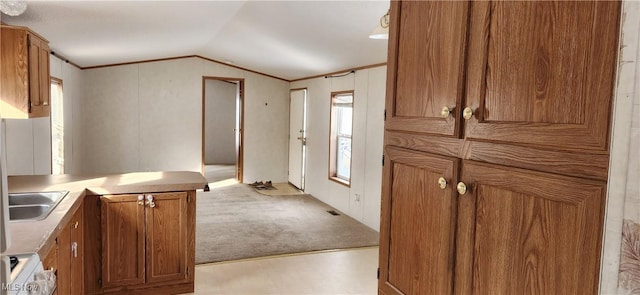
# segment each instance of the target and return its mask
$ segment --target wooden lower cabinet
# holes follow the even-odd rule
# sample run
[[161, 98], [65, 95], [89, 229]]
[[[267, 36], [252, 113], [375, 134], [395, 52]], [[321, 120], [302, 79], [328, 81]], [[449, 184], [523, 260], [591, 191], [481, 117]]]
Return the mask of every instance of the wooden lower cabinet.
[[[126, 293], [136, 293], [145, 292], [146, 288], [165, 286], [156, 290], [148, 290], [152, 293], [162, 293], [189, 292], [193, 290], [194, 275], [193, 277], [195, 238], [195, 192], [170, 192], [166, 193], [107, 195], [99, 197], [101, 243], [94, 243], [92, 255], [100, 254], [101, 259], [92, 259], [90, 263], [91, 275], [96, 276], [88, 280], [88, 293], [107, 293], [111, 292]], [[176, 289], [166, 288], [172, 284]], [[96, 226], [96, 218], [92, 222]]]
[[57, 277], [57, 281], [56, 294], [83, 294], [84, 286], [84, 279], [83, 275], [84, 269], [84, 209], [82, 204], [76, 211], [69, 222], [60, 227], [61, 230], [56, 237], [56, 243], [43, 260], [43, 267], [46, 269], [54, 269]]
[[447, 185], [442, 190], [438, 181], [442, 177], [446, 182], [450, 182], [457, 177], [458, 159], [387, 147], [385, 159], [389, 159], [384, 169], [381, 236], [380, 253], [380, 290], [387, 294], [451, 294], [453, 287], [454, 257], [454, 244], [456, 221], [456, 194], [451, 185]]
[[[603, 182], [440, 156], [387, 146], [385, 151], [388, 161], [384, 167], [379, 290], [382, 294], [597, 294], [606, 183]], [[440, 189], [441, 177], [446, 183], [444, 189]], [[466, 191], [458, 188], [460, 182], [465, 185]]]
[[463, 161], [460, 180], [467, 185], [467, 192], [459, 196], [456, 279], [456, 294], [597, 294], [600, 263], [601, 243], [606, 184], [602, 182], [470, 161]]

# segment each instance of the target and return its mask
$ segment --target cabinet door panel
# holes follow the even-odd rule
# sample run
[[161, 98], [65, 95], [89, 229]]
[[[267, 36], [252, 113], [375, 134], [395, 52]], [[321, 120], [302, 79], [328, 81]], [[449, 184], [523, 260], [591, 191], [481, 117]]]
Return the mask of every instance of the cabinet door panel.
[[[452, 293], [454, 258], [454, 238], [456, 218], [456, 200], [453, 187], [457, 174], [457, 160], [450, 158], [396, 148], [388, 147], [385, 154], [389, 161], [384, 168], [383, 201], [381, 235], [380, 274], [379, 287], [382, 292], [388, 294], [448, 294]], [[445, 189], [441, 189], [438, 182], [441, 176], [449, 182]]]
[[[392, 2], [387, 87], [387, 113], [386, 128], [390, 130], [400, 130], [421, 132], [454, 136], [458, 134], [459, 109], [464, 83], [464, 54], [466, 38], [468, 3], [460, 1], [407, 1], [403, 2]], [[453, 108], [453, 113], [445, 119], [440, 113], [444, 107]]]
[[101, 197], [102, 233], [102, 255], [103, 259], [102, 264], [103, 287], [108, 287], [137, 284], [142, 284], [145, 280], [145, 268], [144, 245], [145, 244], [144, 207], [137, 203], [137, 195], [116, 195]]
[[620, 5], [620, 1], [594, 2], [570, 1], [497, 1], [493, 2], [473, 2], [471, 10], [466, 105], [474, 110], [474, 117], [466, 122], [465, 132], [466, 138], [472, 138], [575, 149], [606, 150], [615, 71]]
[[456, 271], [456, 294], [597, 294], [603, 214], [605, 183], [476, 162], [464, 160], [460, 178], [470, 188], [466, 195], [460, 195], [459, 206], [458, 253]]
[[70, 278], [70, 294], [84, 294], [84, 205], [77, 209], [70, 223]]
[[178, 193], [163, 193], [153, 194], [153, 198], [155, 203], [155, 207], [148, 207], [146, 216], [147, 232], [147, 282], [172, 281], [186, 279], [187, 255], [186, 249], [188, 240], [187, 211], [187, 192], [180, 192]]
[[2, 28], [0, 36], [0, 74], [0, 83], [3, 87], [0, 87], [0, 109], [4, 118], [11, 118], [17, 116], [16, 114], [28, 112], [29, 76], [28, 77], [29, 56], [27, 35], [24, 30], [6, 28]]

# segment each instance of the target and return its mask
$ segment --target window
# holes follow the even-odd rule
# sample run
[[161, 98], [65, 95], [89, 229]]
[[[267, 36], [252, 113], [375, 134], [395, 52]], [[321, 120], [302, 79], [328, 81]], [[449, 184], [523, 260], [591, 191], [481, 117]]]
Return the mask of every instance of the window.
[[335, 181], [348, 186], [350, 185], [351, 172], [353, 117], [353, 90], [346, 92], [340, 92], [332, 93], [331, 100], [331, 116], [330, 120], [331, 124], [330, 145], [330, 161], [329, 178]]
[[52, 159], [52, 174], [64, 174], [64, 126], [63, 107], [62, 84], [62, 80], [55, 78], [51, 78], [51, 129]]

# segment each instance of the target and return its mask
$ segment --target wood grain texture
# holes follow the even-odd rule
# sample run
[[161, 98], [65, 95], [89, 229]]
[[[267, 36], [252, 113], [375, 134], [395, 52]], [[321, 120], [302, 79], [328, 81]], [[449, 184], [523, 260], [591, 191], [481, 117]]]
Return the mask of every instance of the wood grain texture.
[[[195, 276], [195, 226], [196, 192], [192, 190], [186, 192], [152, 193], [156, 207], [137, 206], [137, 194], [100, 196], [102, 206], [90, 206], [98, 197], [88, 196], [85, 202], [85, 215], [101, 212], [97, 219], [88, 216], [85, 220], [87, 227], [98, 228], [97, 234], [102, 242], [93, 241], [86, 245], [85, 256], [85, 294], [117, 293], [122, 294], [169, 294], [193, 292]], [[132, 267], [137, 270], [138, 265], [129, 266], [136, 255], [142, 255], [142, 279], [135, 282], [137, 273], [129, 272], [124, 274], [124, 279], [109, 283], [106, 276], [109, 268], [120, 267]], [[142, 211], [142, 240], [122, 236], [128, 234], [133, 235], [133, 231], [119, 221], [126, 220], [132, 224], [139, 222], [137, 212], [134, 212], [133, 203]], [[107, 254], [108, 247], [121, 249], [117, 255], [100, 257]], [[120, 233], [112, 238], [105, 237], [106, 233], [118, 231], [114, 227], [119, 228]], [[87, 230], [84, 238], [85, 242], [92, 239], [92, 230]], [[118, 221], [109, 225], [105, 225], [108, 219]], [[118, 214], [105, 215], [105, 211], [114, 211]], [[130, 247], [134, 240], [140, 249]], [[139, 251], [142, 248], [142, 253], [132, 254], [130, 250]], [[118, 246], [108, 246], [114, 243]]]
[[393, 146], [458, 158], [480, 161], [514, 167], [525, 168], [537, 171], [554, 173], [569, 176], [581, 177], [598, 180], [606, 180], [608, 176], [608, 169], [609, 155], [605, 152], [599, 152], [581, 153], [545, 148], [506, 144], [497, 142], [489, 142], [474, 140], [467, 140], [417, 133], [385, 131], [385, 146]]
[[1, 106], [0, 111], [3, 118], [24, 118], [28, 116], [29, 81], [28, 72], [28, 57], [27, 36], [26, 31], [18, 29], [8, 28], [2, 26], [0, 36], [0, 85], [0, 100]]
[[[385, 128], [389, 130], [400, 130], [421, 132], [453, 136], [459, 133], [460, 104], [464, 87], [464, 62], [467, 25], [468, 3], [459, 1], [413, 1], [397, 2], [393, 1], [390, 10], [391, 15], [387, 85], [387, 117]], [[453, 108], [453, 114], [446, 119], [441, 117], [440, 113], [443, 107]]]
[[62, 228], [57, 237], [58, 249], [57, 253], [58, 257], [57, 286], [57, 292], [60, 294], [71, 294], [71, 275], [70, 271], [71, 253], [71, 248], [70, 244], [71, 238], [71, 230], [67, 222], [60, 227]]
[[[381, 229], [381, 252], [379, 289], [386, 294], [445, 294], [453, 292], [454, 243], [457, 205], [452, 184], [457, 177], [457, 160], [449, 158], [401, 149], [388, 147], [385, 152], [389, 162], [385, 164], [383, 196], [383, 219]], [[439, 187], [437, 180], [442, 176], [450, 183], [444, 190]]]
[[[49, 63], [50, 53], [49, 47], [47, 42], [43, 40], [40, 40], [37, 63], [38, 63], [38, 79], [37, 81], [39, 93], [31, 95], [38, 95], [38, 104], [32, 106], [30, 117], [46, 117], [50, 115], [50, 67]], [[31, 81], [33, 84], [35, 81]], [[35, 102], [35, 99], [31, 100]]]
[[606, 181], [608, 176], [609, 155], [605, 153], [580, 153], [506, 144], [468, 140], [460, 156], [462, 158], [496, 164], [564, 175]]
[[468, 52], [466, 105], [475, 110], [474, 117], [465, 124], [465, 137], [567, 149], [578, 149], [604, 151], [608, 150], [608, 136], [618, 41], [620, 1], [585, 2], [580, 1], [530, 2], [472, 2], [469, 47]]
[[384, 142], [385, 146], [393, 146], [407, 148], [414, 150], [422, 151], [452, 157], [461, 157], [464, 140], [455, 138], [431, 135], [421, 133], [399, 132], [385, 131]]
[[2, 26], [2, 41], [1, 49], [2, 53], [1, 76], [2, 81], [1, 94], [1, 104], [0, 111], [4, 118], [32, 118], [49, 116], [50, 109], [49, 102], [50, 98], [49, 51], [48, 41], [26, 28], [20, 27]]
[[137, 195], [112, 195], [101, 197], [102, 223], [102, 287], [142, 284], [145, 282], [145, 214], [144, 207], [137, 203]]
[[91, 195], [85, 197], [83, 201], [83, 205], [85, 213], [84, 218], [84, 224], [85, 228], [84, 235], [84, 284], [85, 294], [97, 294], [101, 291], [102, 269], [102, 229], [101, 220], [100, 197]]
[[459, 231], [458, 240], [459, 257], [473, 258], [458, 260], [458, 278], [457, 294], [597, 294], [597, 289], [606, 184], [602, 182], [547, 174], [471, 161], [463, 161], [460, 179], [472, 188], [467, 194], [460, 197], [460, 204], [469, 210], [459, 210], [460, 220], [473, 220], [473, 235], [467, 230]]
[[136, 286], [131, 286], [128, 288], [117, 288], [106, 290], [102, 294], [134, 295], [145, 295], [174, 294], [186, 294], [194, 292], [194, 283], [187, 283], [168, 285], [165, 283], [163, 284], [158, 284], [150, 286], [146, 286], [143, 288], [136, 288]]
[[70, 243], [77, 243], [77, 251], [74, 255], [73, 248], [67, 249], [70, 253], [69, 266], [69, 272], [70, 290], [69, 294], [84, 294], [84, 239], [84, 203], [76, 211], [68, 225], [70, 232]]
[[187, 256], [188, 228], [187, 195], [186, 191], [176, 193], [158, 193], [152, 194], [155, 202], [155, 207], [146, 207], [146, 254], [147, 258], [146, 263], [146, 282], [151, 283], [165, 281], [172, 281], [176, 282], [187, 279]]

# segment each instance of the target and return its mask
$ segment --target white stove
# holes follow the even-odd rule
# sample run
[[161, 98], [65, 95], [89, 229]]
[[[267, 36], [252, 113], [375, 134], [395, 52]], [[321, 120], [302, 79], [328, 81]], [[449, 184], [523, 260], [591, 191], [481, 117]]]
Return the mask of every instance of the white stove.
[[10, 275], [10, 283], [3, 288], [8, 295], [39, 294], [45, 295], [52, 294], [55, 288], [55, 276], [52, 275], [52, 271], [45, 271], [39, 256], [35, 253], [27, 253], [10, 256], [17, 258], [18, 262], [15, 266]]

